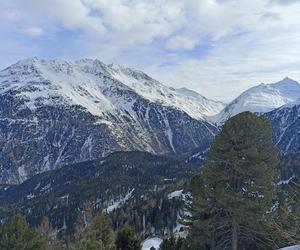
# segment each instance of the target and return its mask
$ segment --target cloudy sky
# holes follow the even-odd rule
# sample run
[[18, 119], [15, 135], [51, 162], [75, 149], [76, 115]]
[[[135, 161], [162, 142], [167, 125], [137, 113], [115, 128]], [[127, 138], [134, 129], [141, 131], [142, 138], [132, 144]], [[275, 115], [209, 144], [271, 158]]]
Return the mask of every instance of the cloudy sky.
[[300, 0], [0, 0], [0, 68], [3, 68], [21, 59], [36, 56], [44, 58], [76, 59], [81, 58], [97, 58], [106, 63], [116, 63], [140, 69], [171, 87], [188, 87], [210, 98], [228, 101], [235, 97], [242, 91], [261, 82], [275, 82], [287, 76], [300, 81]]

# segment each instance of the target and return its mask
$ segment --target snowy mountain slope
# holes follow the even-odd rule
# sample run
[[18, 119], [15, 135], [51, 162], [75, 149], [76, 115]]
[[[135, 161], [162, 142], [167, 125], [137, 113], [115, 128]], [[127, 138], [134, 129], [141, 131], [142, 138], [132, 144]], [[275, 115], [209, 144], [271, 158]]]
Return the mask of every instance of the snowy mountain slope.
[[182, 95], [190, 101], [197, 104], [200, 109], [201, 109], [201, 113], [202, 113], [206, 116], [211, 116], [215, 114], [218, 114], [221, 110], [225, 108], [226, 105], [224, 103], [217, 101], [215, 101], [208, 99], [205, 97], [194, 91], [186, 88], [180, 88], [175, 91]]
[[243, 93], [229, 104], [218, 114], [210, 118], [212, 121], [218, 124], [221, 124], [229, 118], [239, 113], [246, 111], [261, 113], [269, 112], [286, 104], [292, 102], [296, 100], [300, 97], [300, 84], [297, 82], [289, 78], [282, 79], [283, 80], [273, 84], [261, 84], [249, 89]]
[[185, 88], [179, 89], [175, 89], [168, 87], [153, 79], [141, 71], [137, 71], [129, 68], [125, 68], [121, 66], [117, 65], [109, 65], [109, 71], [114, 78], [125, 84], [136, 91], [138, 94], [151, 101], [160, 103], [167, 106], [171, 106], [179, 109], [185, 112], [195, 119], [202, 119], [207, 116], [211, 116], [216, 114], [220, 112], [225, 106], [223, 103], [214, 101], [206, 98], [194, 91]]
[[[171, 96], [172, 89], [164, 86], [141, 72], [126, 69], [126, 79], [121, 82], [120, 73], [115, 67], [106, 65], [97, 60], [84, 59], [74, 62], [55, 60], [48, 61], [36, 58], [32, 58], [18, 62], [0, 72], [0, 179], [0, 183], [20, 183], [29, 177], [41, 172], [58, 167], [63, 164], [97, 158], [118, 150], [136, 150], [147, 151], [159, 154], [166, 154], [187, 155], [196, 149], [204, 149], [208, 147], [216, 132], [216, 128], [209, 123], [201, 119], [205, 114], [197, 113], [191, 108], [189, 113], [179, 107], [172, 105], [171, 99], [185, 101], [185, 97], [175, 93]], [[148, 96], [142, 93], [142, 86], [149, 86], [145, 89]], [[187, 101], [185, 110], [190, 105], [193, 101]], [[161, 97], [154, 96], [161, 91]], [[153, 97], [149, 95], [152, 88]]]
[[[120, 103], [113, 103], [102, 93], [108, 86], [112, 87], [110, 81], [99, 81], [99, 74], [103, 74], [107, 79], [120, 81], [118, 87], [134, 90], [138, 94], [144, 98], [152, 102], [158, 102], [166, 106], [174, 107], [185, 112], [195, 119], [201, 119], [205, 116], [214, 115], [221, 111], [224, 106], [221, 102], [216, 102], [208, 99], [193, 91], [185, 89], [176, 90], [166, 86], [148, 76], [143, 72], [120, 66], [112, 65], [107, 66], [98, 60], [85, 59], [74, 62], [70, 62], [59, 60], [52, 60], [48, 61], [36, 58], [32, 58], [20, 62], [8, 68], [0, 73], [2, 84], [1, 83], [0, 93], [7, 91], [8, 88], [21, 90], [20, 94], [28, 98], [27, 106], [34, 108], [34, 104], [37, 100], [43, 99], [44, 103], [51, 104], [51, 99], [63, 93], [64, 97], [62, 101], [71, 103], [73, 105], [79, 105], [85, 107], [91, 113], [95, 115], [101, 115], [106, 112], [112, 112], [120, 108]], [[51, 82], [51, 88], [46, 87], [48, 82]], [[17, 74], [21, 71], [26, 71], [26, 74]], [[25, 87], [22, 83], [29, 80]], [[40, 81], [44, 81], [43, 86], [39, 85]], [[17, 82], [13, 85], [11, 81]], [[10, 83], [5, 84], [6, 80]]]
[[279, 108], [267, 113], [262, 115], [272, 123], [274, 141], [279, 147], [281, 154], [299, 154], [300, 150], [300, 98], [297, 101], [289, 103]]

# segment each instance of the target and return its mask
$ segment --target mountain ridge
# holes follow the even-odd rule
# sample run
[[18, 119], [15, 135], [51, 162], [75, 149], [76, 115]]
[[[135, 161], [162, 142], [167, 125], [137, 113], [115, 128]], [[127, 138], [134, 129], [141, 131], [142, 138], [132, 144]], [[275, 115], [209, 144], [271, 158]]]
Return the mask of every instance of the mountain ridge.
[[264, 113], [269, 112], [275, 109], [297, 100], [300, 96], [300, 84], [297, 82], [287, 77], [282, 80], [278, 82], [269, 84], [265, 84], [263, 83], [253, 87], [243, 92], [223, 109], [220, 113], [214, 116], [210, 117], [211, 121], [215, 123], [220, 124], [224, 123], [227, 119], [235, 115], [244, 111], [249, 111], [255, 113]]
[[[107, 65], [96, 59], [82, 59], [73, 61], [39, 59], [35, 57], [19, 61], [0, 72], [0, 143], [2, 159], [0, 163], [0, 184], [18, 184], [38, 173], [57, 168], [62, 165], [101, 157], [116, 151], [128, 151], [137, 150], [160, 154], [174, 155], [181, 159], [205, 160], [205, 154], [223, 122], [232, 115], [249, 110], [262, 115], [284, 106], [296, 104], [300, 93], [300, 84], [288, 78], [273, 84], [260, 84], [244, 92], [220, 112], [225, 104], [210, 100], [196, 92], [185, 88], [176, 89], [168, 87], [141, 71], [113, 64]], [[272, 122], [276, 120], [276, 115], [265, 116]], [[286, 147], [288, 151], [298, 150], [296, 143], [294, 148]], [[274, 128], [280, 133], [284, 131], [274, 124]]]
[[[195, 119], [202, 119], [206, 116], [218, 113], [222, 107], [221, 103], [210, 100], [204, 97], [199, 94], [197, 99], [185, 98], [186, 96], [174, 89], [166, 86], [141, 71], [125, 67], [112, 64], [106, 65], [102, 62], [96, 59], [83, 59], [74, 61], [56, 60], [46, 60], [35, 57], [20, 61], [5, 69], [0, 73], [0, 77], [5, 79], [4, 72], [9, 72], [8, 78], [15, 74], [17, 79], [19, 73], [25, 70], [27, 74], [35, 73], [34, 77], [39, 77], [53, 82], [56, 87], [60, 87], [66, 95], [75, 90], [69, 87], [73, 87], [80, 88], [80, 81], [90, 83], [81, 86], [85, 91], [97, 100], [101, 102], [101, 110], [90, 110], [95, 104], [87, 102], [88, 105], [84, 105], [87, 100], [85, 99], [80, 102], [80, 96], [66, 96], [76, 104], [84, 106], [92, 113], [96, 115], [101, 112], [104, 108], [109, 110], [113, 109], [113, 105], [111, 105], [107, 99], [102, 96], [93, 95], [102, 91], [103, 86], [96, 86], [100, 83], [96, 77], [100, 74], [119, 82], [123, 88], [129, 88], [141, 96], [153, 102], [159, 102], [164, 105], [177, 108], [182, 110]], [[62, 80], [69, 81], [60, 84]], [[214, 107], [215, 103], [218, 103], [217, 107]], [[25, 81], [26, 76], [22, 73]], [[2, 91], [6, 90], [2, 86]]]
[[[115, 151], [126, 151], [137, 150], [160, 154], [169, 154], [184, 157], [197, 149], [204, 150], [209, 146], [217, 130], [215, 126], [203, 119], [204, 115], [196, 102], [191, 100], [186, 101], [186, 98], [148, 76], [142, 72], [129, 69], [129, 76], [122, 82], [114, 76], [119, 73], [114, 69], [113, 71], [99, 60], [85, 59], [79, 60], [73, 63], [61, 60], [47, 60], [32, 58], [17, 63], [5, 69], [0, 72], [0, 143], [2, 158], [0, 165], [0, 183], [21, 183], [29, 177], [41, 172], [57, 168], [62, 164], [68, 164], [83, 160], [88, 160], [104, 156]], [[146, 97], [149, 91], [142, 96], [140, 86], [147, 86], [155, 94], [152, 100]], [[186, 104], [185, 108], [181, 108], [182, 101]], [[185, 109], [190, 109], [190, 116]], [[172, 99], [176, 105], [171, 105]], [[132, 85], [136, 85], [136, 91]]]

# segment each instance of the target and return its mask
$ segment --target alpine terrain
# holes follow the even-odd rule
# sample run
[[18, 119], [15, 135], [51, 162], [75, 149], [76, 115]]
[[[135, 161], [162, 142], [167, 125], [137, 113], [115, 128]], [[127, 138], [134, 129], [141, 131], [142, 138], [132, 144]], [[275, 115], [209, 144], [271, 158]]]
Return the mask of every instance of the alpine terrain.
[[265, 113], [271, 111], [284, 105], [296, 101], [300, 96], [300, 84], [297, 82], [287, 77], [280, 81], [276, 83], [272, 84], [261, 84], [257, 86], [251, 88], [247, 90], [235, 99], [229, 104], [218, 114], [212, 117], [211, 120], [219, 124], [223, 124], [227, 119], [240, 113], [246, 111], [257, 113]]
[[203, 151], [208, 147], [217, 131], [216, 127], [206, 120], [206, 117], [217, 114], [224, 106], [222, 103], [209, 100], [200, 95], [185, 89], [172, 89], [151, 78], [143, 72], [114, 65], [106, 65], [98, 60], [85, 59], [72, 62], [57, 60], [45, 60], [37, 58], [31, 58], [16, 63], [0, 72], [0, 146], [1, 150], [0, 173], [0, 183], [7, 184], [14, 184], [19, 183], [36, 174], [59, 167], [64, 164], [99, 158], [115, 151], [128, 151], [135, 150], [146, 151], [158, 154], [170, 154], [179, 157], [189, 155], [195, 151]]
[[281, 154], [299, 154], [300, 150], [300, 98], [297, 101], [287, 104], [279, 108], [265, 114], [263, 116], [271, 122], [273, 130], [273, 135], [274, 141], [279, 147]]

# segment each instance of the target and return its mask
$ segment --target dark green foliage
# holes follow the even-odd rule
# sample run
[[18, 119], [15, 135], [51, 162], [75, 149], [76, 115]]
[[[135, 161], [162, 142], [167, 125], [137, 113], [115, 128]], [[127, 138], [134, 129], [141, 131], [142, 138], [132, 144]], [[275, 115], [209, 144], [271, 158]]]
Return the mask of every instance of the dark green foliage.
[[106, 248], [104, 246], [102, 241], [97, 239], [95, 231], [91, 231], [93, 232], [90, 232], [82, 239], [76, 241], [75, 244], [65, 249], [70, 250], [106, 250]]
[[[45, 213], [54, 228], [59, 229], [63, 228], [65, 222], [67, 226], [67, 232], [60, 230], [60, 236], [67, 234], [73, 234], [75, 229], [74, 225], [79, 215], [84, 209], [84, 204], [88, 201], [94, 204], [93, 210], [97, 211], [101, 211], [110, 205], [113, 200], [119, 200], [129, 192], [134, 189], [132, 195], [139, 204], [145, 201], [143, 199], [137, 200], [142, 196], [151, 197], [151, 193], [158, 192], [171, 185], [179, 180], [188, 180], [197, 170], [191, 166], [165, 156], [158, 156], [142, 152], [119, 152], [114, 153], [107, 157], [97, 160], [84, 162], [66, 166], [56, 170], [47, 172], [37, 175], [18, 186], [13, 186], [6, 190], [0, 191], [0, 218], [5, 219], [18, 212], [24, 214], [31, 225], [39, 225]], [[119, 215], [117, 216], [120, 223], [113, 219], [115, 229], [119, 228], [125, 223], [136, 224], [130, 219], [132, 211], [126, 209], [127, 219]], [[173, 210], [168, 217], [168, 221], [162, 221], [163, 226], [171, 227], [172, 222], [170, 217], [174, 217], [174, 209], [165, 208], [164, 211]], [[152, 216], [157, 218], [152, 220], [149, 215], [146, 222], [152, 225], [155, 220], [155, 227], [159, 228], [160, 221], [157, 216]], [[139, 211], [138, 215], [133, 216], [137, 222], [142, 220], [136, 216], [142, 216], [143, 211]], [[142, 224], [137, 223], [136, 229], [140, 230]]]
[[160, 250], [183, 250], [188, 249], [186, 240], [181, 238], [175, 239], [175, 237], [173, 235], [169, 238], [164, 240], [161, 245], [160, 248]]
[[57, 232], [52, 226], [48, 218], [46, 217], [47, 216], [43, 217], [42, 221], [38, 227], [37, 226], [37, 231], [45, 240], [46, 241], [49, 248], [55, 250], [60, 248], [57, 247], [59, 247], [61, 243], [57, 237]]
[[46, 243], [42, 237], [33, 229], [29, 228], [27, 223], [25, 219], [19, 215], [15, 215], [12, 219], [10, 223], [6, 224], [0, 226], [0, 249], [3, 250], [46, 250]]
[[114, 240], [114, 233], [112, 227], [111, 221], [109, 217], [107, 215], [103, 214], [99, 214], [93, 219], [92, 224], [91, 232], [95, 234], [95, 236], [96, 240], [101, 241], [106, 250], [111, 250], [115, 249]]
[[144, 197], [134, 198], [127, 202], [127, 204], [112, 212], [110, 215], [112, 219], [114, 228], [116, 230], [120, 229], [124, 224], [128, 224], [134, 227], [135, 231], [139, 232], [150, 233], [154, 229], [157, 234], [165, 235], [164, 234], [165, 231], [171, 232], [176, 225], [177, 224], [178, 214], [180, 214], [184, 206], [184, 202], [180, 199], [168, 199], [168, 194], [174, 190], [167, 187], [165, 190], [151, 192], [142, 196]]
[[88, 230], [86, 230], [81, 234], [77, 234], [77, 238], [74, 244], [68, 247], [67, 250], [115, 250], [115, 242], [114, 231], [113, 231], [110, 219], [107, 215], [103, 214], [97, 214], [92, 220], [91, 224], [88, 228]]
[[272, 244], [270, 237], [266, 231], [267, 212], [272, 205], [272, 200], [275, 194], [275, 181], [277, 177], [276, 167], [277, 163], [277, 151], [275, 147], [272, 143], [271, 127], [265, 120], [254, 115], [249, 112], [245, 112], [230, 119], [226, 122], [222, 130], [215, 140], [208, 156], [208, 160], [201, 173], [195, 176], [192, 180], [191, 184], [193, 199], [191, 210], [192, 215], [191, 230], [191, 238], [196, 249], [268, 249]]
[[300, 244], [300, 180], [297, 178], [291, 181], [287, 184], [280, 186], [278, 200], [271, 214], [270, 225], [270, 231], [276, 234], [275, 241], [278, 247], [284, 247], [284, 246]]
[[122, 229], [118, 232], [116, 240], [117, 250], [140, 250], [141, 248], [141, 241], [139, 236], [135, 232], [129, 225], [125, 224]]

